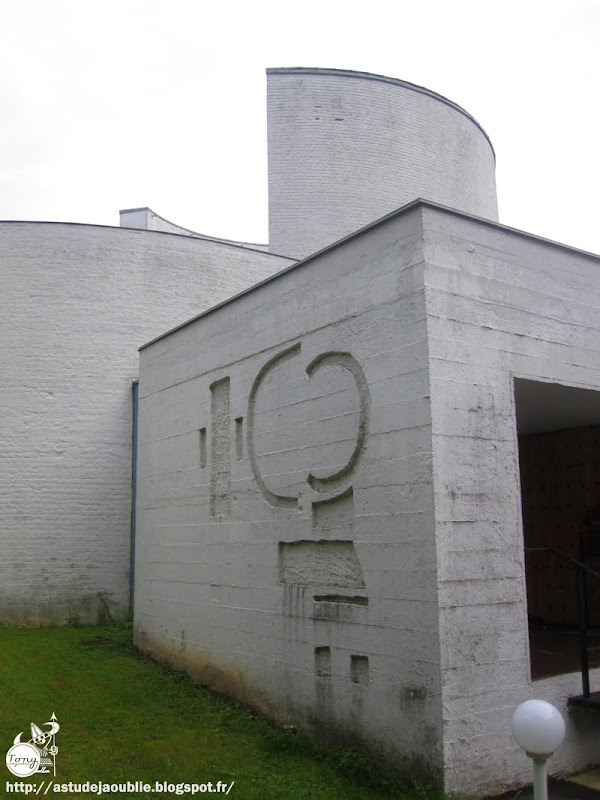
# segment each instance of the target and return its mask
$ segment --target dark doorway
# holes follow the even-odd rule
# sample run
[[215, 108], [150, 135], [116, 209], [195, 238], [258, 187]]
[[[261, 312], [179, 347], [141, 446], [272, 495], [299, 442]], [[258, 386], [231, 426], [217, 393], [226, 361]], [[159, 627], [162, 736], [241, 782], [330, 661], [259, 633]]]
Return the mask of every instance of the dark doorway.
[[[515, 379], [515, 394], [517, 417], [529, 628], [532, 679], [536, 679], [577, 671], [579, 666], [576, 570], [566, 556], [579, 561], [600, 572], [600, 559], [594, 546], [594, 527], [595, 511], [600, 505], [600, 392], [540, 382]], [[600, 580], [586, 577], [588, 609], [589, 651], [590, 666], [600, 666]], [[544, 552], [542, 548], [553, 548], [563, 553]]]

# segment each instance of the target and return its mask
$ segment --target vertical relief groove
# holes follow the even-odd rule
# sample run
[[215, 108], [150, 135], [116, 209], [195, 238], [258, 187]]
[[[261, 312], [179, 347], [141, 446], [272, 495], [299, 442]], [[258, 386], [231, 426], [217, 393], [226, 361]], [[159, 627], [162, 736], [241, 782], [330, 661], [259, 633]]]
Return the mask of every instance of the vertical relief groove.
[[231, 509], [231, 458], [230, 451], [231, 445], [230, 422], [230, 381], [228, 377], [210, 385], [211, 397], [211, 459], [210, 510], [212, 516], [229, 516]]
[[238, 461], [242, 460], [243, 456], [243, 417], [239, 417], [235, 419], [235, 442], [236, 460]]
[[206, 428], [201, 428], [199, 431], [199, 450], [200, 468], [203, 469], [207, 466], [207, 456], [206, 433]]

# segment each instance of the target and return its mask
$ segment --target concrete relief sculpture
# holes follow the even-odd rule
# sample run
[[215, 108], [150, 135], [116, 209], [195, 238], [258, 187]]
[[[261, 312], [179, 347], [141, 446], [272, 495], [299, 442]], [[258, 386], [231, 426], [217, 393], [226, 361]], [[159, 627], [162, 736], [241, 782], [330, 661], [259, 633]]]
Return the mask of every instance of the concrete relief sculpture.
[[[231, 478], [232, 448], [235, 461], [240, 461], [247, 455], [253, 478], [262, 497], [269, 505], [276, 508], [300, 510], [301, 491], [285, 492], [269, 484], [263, 473], [257, 448], [257, 401], [259, 394], [269, 392], [268, 379], [280, 368], [301, 355], [301, 344], [297, 343], [273, 355], [259, 370], [252, 384], [247, 401], [247, 418], [236, 417], [233, 437], [231, 429], [230, 392], [230, 377], [225, 377], [211, 384], [210, 469], [210, 512], [213, 517], [226, 518], [231, 515]], [[343, 456], [343, 463], [332, 468], [311, 464], [303, 479], [312, 509], [313, 526], [324, 517], [323, 506], [338, 501], [348, 501], [351, 507], [353, 496], [351, 480], [364, 447], [368, 428], [370, 397], [364, 372], [357, 360], [348, 352], [328, 351], [314, 358], [304, 369], [305, 380], [310, 383], [319, 373], [328, 369], [339, 370], [346, 379], [343, 386], [332, 391], [339, 394], [353, 386], [352, 409], [337, 407], [336, 413], [339, 418], [353, 414], [353, 410], [357, 411], [358, 423], [349, 455]], [[200, 465], [203, 469], [207, 463], [206, 447], [207, 431], [204, 427], [199, 430], [200, 444]], [[302, 373], [299, 369], [298, 386], [302, 387]], [[297, 403], [308, 402], [307, 397], [299, 397]], [[288, 452], [293, 456], [293, 447]], [[323, 392], [326, 400], [327, 388]]]
[[[312, 467], [306, 478], [306, 483], [311, 491], [320, 496], [311, 500], [313, 507], [351, 495], [352, 487], [349, 481], [358, 463], [367, 434], [370, 400], [367, 382], [361, 366], [351, 354], [346, 352], [332, 351], [319, 355], [309, 363], [305, 370], [309, 382], [317, 372], [328, 367], [340, 368], [352, 377], [358, 401], [358, 427], [352, 452], [343, 465], [329, 472]], [[255, 422], [257, 395], [270, 374], [284, 363], [299, 356], [301, 352], [301, 344], [297, 343], [275, 355], [265, 363], [254, 380], [248, 400], [247, 424], [247, 437], [248, 455], [253, 476], [257, 486], [266, 502], [275, 507], [299, 509], [299, 494], [279, 494], [268, 486], [263, 476], [257, 456], [255, 437]]]
[[[328, 493], [335, 492], [345, 484], [347, 478], [354, 472], [366, 439], [370, 400], [367, 383], [362, 367], [348, 352], [329, 352], [319, 356], [312, 361], [305, 370], [310, 379], [316, 371], [331, 366], [341, 367], [349, 372], [355, 381], [359, 402], [359, 423], [355, 446], [350, 457], [345, 465], [331, 474], [319, 477], [312, 473], [308, 475], [307, 482], [314, 491], [321, 493]], [[333, 494], [330, 499], [335, 499], [339, 494]], [[351, 487], [346, 487], [346, 491]]]
[[[354, 619], [354, 608], [368, 606], [364, 576], [352, 537], [354, 498], [352, 479], [365, 446], [369, 421], [370, 395], [363, 368], [349, 352], [327, 351], [313, 358], [304, 368], [301, 343], [297, 342], [270, 357], [258, 371], [249, 390], [246, 418], [236, 417], [233, 424], [230, 404], [231, 378], [226, 376], [211, 384], [210, 467], [210, 514], [219, 520], [228, 519], [232, 512], [232, 460], [240, 461], [247, 456], [254, 483], [265, 502], [272, 508], [302, 512], [305, 507], [310, 509], [307, 534], [320, 535], [317, 541], [307, 538], [278, 543], [279, 581], [286, 589], [314, 587], [312, 619], [347, 621]], [[206, 428], [200, 429], [200, 465], [206, 466]], [[277, 484], [283, 474], [295, 490], [280, 488]], [[326, 538], [335, 530], [344, 540]]]
[[253, 383], [248, 400], [247, 418], [248, 422], [247, 427], [248, 432], [247, 437], [248, 456], [253, 476], [256, 484], [266, 502], [275, 507], [286, 508], [298, 508], [298, 497], [275, 493], [269, 488], [263, 478], [259, 468], [256, 454], [254, 437], [256, 400], [259, 390], [265, 379], [272, 371], [285, 362], [297, 356], [301, 350], [301, 345], [298, 343], [280, 352], [265, 363], [258, 373]]

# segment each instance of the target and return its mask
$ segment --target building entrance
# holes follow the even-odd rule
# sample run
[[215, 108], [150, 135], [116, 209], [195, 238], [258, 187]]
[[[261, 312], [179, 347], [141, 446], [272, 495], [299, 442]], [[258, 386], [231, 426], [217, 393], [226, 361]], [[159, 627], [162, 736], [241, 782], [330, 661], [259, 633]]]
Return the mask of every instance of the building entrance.
[[[532, 679], [538, 679], [579, 670], [579, 623], [577, 570], [575, 561], [600, 572], [600, 392], [533, 381], [515, 380], [515, 385], [528, 613]], [[586, 573], [585, 588], [587, 607], [588, 648], [590, 667], [600, 666], [600, 580]]]

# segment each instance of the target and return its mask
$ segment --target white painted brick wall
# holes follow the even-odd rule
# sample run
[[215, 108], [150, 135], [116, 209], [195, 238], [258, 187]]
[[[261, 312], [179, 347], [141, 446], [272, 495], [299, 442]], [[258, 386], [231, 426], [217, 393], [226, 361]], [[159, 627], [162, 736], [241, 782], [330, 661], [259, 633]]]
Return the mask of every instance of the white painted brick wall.
[[303, 257], [420, 197], [489, 219], [497, 219], [494, 152], [488, 139], [475, 120], [455, 104], [421, 87], [380, 76], [338, 70], [316, 69], [268, 69], [269, 248], [273, 252]]
[[137, 375], [137, 346], [289, 264], [287, 260], [219, 243], [158, 233], [82, 225], [34, 223], [0, 223], [0, 264], [3, 298], [0, 398], [0, 437], [2, 444], [0, 499], [2, 558], [0, 565], [0, 618], [33, 623], [61, 622], [73, 617], [89, 622], [100, 618], [104, 604], [115, 619], [127, 614], [129, 603], [129, 566], [131, 487], [131, 382]]

